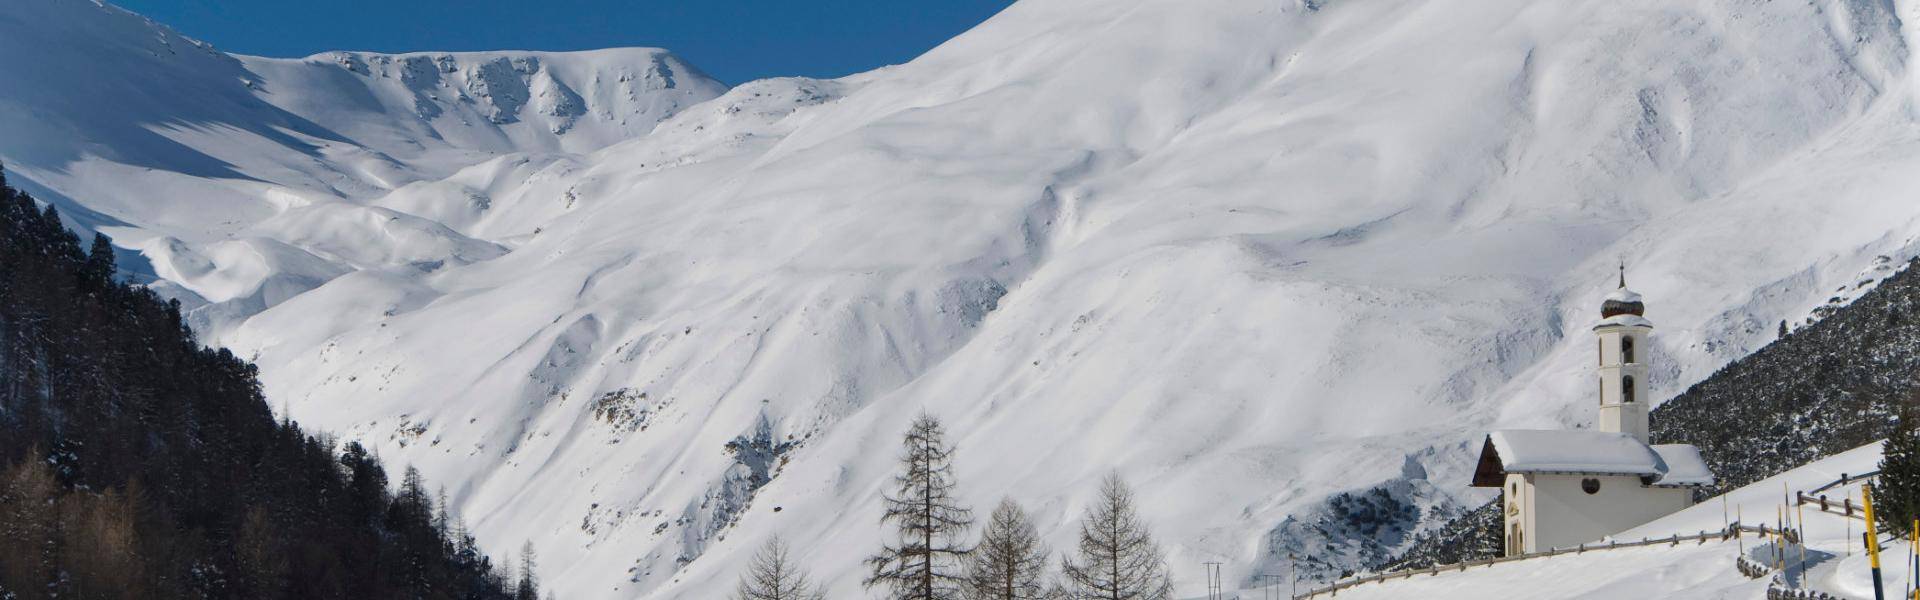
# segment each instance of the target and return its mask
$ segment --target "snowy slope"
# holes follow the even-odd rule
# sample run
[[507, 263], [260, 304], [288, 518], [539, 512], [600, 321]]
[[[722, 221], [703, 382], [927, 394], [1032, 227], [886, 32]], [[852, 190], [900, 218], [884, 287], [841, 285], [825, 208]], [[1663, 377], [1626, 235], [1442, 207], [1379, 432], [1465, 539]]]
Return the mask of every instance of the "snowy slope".
[[[1738, 573], [1734, 562], [1742, 550], [1763, 563], [1773, 564], [1766, 542], [1749, 532], [1744, 541], [1683, 542], [1676, 546], [1661, 545], [1553, 556], [1384, 581], [1341, 590], [1338, 596], [1362, 599], [1415, 597], [1445, 600], [1509, 596], [1518, 591], [1535, 598], [1762, 598], [1769, 579], [1752, 580]], [[1779, 510], [1794, 491], [1811, 492], [1850, 473], [1856, 475], [1875, 470], [1881, 455], [1878, 442], [1829, 457], [1744, 487], [1612, 537], [1622, 542], [1724, 530], [1738, 515], [1749, 525], [1765, 524], [1776, 529], [1785, 518], [1789, 526], [1805, 533], [1808, 544], [1806, 582], [1814, 589], [1853, 598], [1873, 598], [1870, 571], [1859, 538], [1864, 522], [1835, 514], [1803, 509], [1780, 518]], [[1909, 586], [1908, 573], [1894, 567], [1910, 552], [1905, 541], [1891, 541], [1885, 548], [1885, 585], [1892, 590]], [[1859, 504], [1858, 484], [1829, 491], [1836, 504], [1844, 496]], [[1788, 553], [1797, 574], [1799, 554], [1797, 547]], [[1242, 599], [1262, 594], [1257, 588], [1240, 591]]]
[[[858, 558], [880, 542], [877, 501], [905, 422], [922, 409], [944, 416], [957, 437], [962, 496], [981, 508], [1008, 494], [1026, 502], [1061, 549], [1101, 475], [1117, 470], [1135, 482], [1188, 590], [1205, 560], [1224, 560], [1229, 580], [1284, 570], [1267, 546], [1316, 547], [1288, 519], [1322, 511], [1330, 494], [1381, 487], [1424, 509], [1448, 511], [1463, 493], [1472, 445], [1486, 428], [1583, 424], [1592, 416], [1587, 327], [1622, 258], [1656, 325], [1655, 392], [1664, 397], [1769, 339], [1778, 320], [1799, 320], [1879, 255], [1912, 255], [1920, 172], [1910, 2], [1753, 3], [1739, 0], [1425, 3], [1384, 0], [1026, 0], [911, 63], [838, 80], [772, 79], [724, 90], [662, 52], [445, 55], [326, 54], [295, 62], [225, 56], [120, 12], [76, 0], [17, 0], [1, 5], [0, 49], [0, 80], [33, 84], [0, 88], [0, 154], [19, 175], [150, 260], [160, 288], [187, 300], [203, 335], [258, 360], [272, 400], [305, 424], [363, 440], [440, 482], [496, 555], [533, 540], [547, 581], [566, 597], [706, 597], [735, 576], [740, 556], [775, 531], [806, 542], [809, 565], [843, 596], [858, 596]], [[122, 98], [193, 97], [129, 110]], [[102, 62], [144, 67], [78, 78]]]
[[[1521, 597], [1543, 599], [1617, 599], [1678, 600], [1709, 599], [1741, 600], [1765, 597], [1768, 581], [1747, 579], [1733, 567], [1738, 553], [1735, 543], [1714, 541], [1704, 544], [1685, 542], [1678, 546], [1659, 545], [1630, 549], [1585, 553], [1509, 563], [1367, 585], [1341, 590], [1337, 597], [1359, 600], [1410, 598], [1437, 600], [1469, 600], [1493, 597]], [[1239, 599], [1263, 597], [1260, 589], [1240, 590]]]

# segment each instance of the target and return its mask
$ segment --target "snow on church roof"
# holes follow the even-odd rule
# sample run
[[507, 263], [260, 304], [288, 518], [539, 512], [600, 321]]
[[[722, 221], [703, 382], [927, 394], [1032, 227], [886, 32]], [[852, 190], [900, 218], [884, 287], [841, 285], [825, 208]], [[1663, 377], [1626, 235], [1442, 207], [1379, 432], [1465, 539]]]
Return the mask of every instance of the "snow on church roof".
[[1627, 303], [1643, 303], [1641, 295], [1631, 290], [1624, 287], [1620, 287], [1608, 294], [1603, 300]]
[[1475, 486], [1494, 487], [1503, 485], [1501, 476], [1507, 473], [1562, 473], [1641, 476], [1653, 485], [1669, 486], [1710, 485], [1714, 477], [1695, 447], [1688, 445], [1649, 446], [1624, 433], [1583, 430], [1503, 430], [1489, 434], [1474, 480]]
[[1605, 318], [1596, 323], [1594, 327], [1598, 328], [1610, 326], [1631, 326], [1652, 327], [1651, 321], [1642, 316], [1628, 313], [1630, 314], [1620, 314]]
[[1506, 472], [1576, 472], [1583, 473], [1651, 475], [1660, 473], [1659, 456], [1646, 445], [1626, 434], [1585, 430], [1507, 430], [1494, 432], [1489, 436]]
[[1650, 446], [1660, 456], [1665, 466], [1665, 471], [1654, 484], [1664, 486], [1712, 486], [1715, 482], [1715, 476], [1695, 446], [1686, 444], [1665, 444]]

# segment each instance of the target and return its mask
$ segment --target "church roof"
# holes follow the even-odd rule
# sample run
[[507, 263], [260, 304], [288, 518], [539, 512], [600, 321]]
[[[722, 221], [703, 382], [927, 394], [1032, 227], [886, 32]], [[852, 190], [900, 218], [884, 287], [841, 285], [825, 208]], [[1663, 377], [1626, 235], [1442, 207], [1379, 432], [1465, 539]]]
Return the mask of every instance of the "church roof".
[[1653, 484], [1661, 486], [1712, 486], [1715, 482], [1715, 476], [1695, 446], [1686, 444], [1665, 444], [1650, 446], [1659, 455], [1666, 467], [1662, 476]]
[[1507, 473], [1549, 473], [1639, 476], [1649, 484], [1666, 486], [1711, 485], [1714, 477], [1695, 447], [1688, 445], [1650, 446], [1624, 433], [1583, 430], [1504, 430], [1491, 433], [1486, 439], [1473, 484], [1482, 487], [1500, 487]]
[[1625, 315], [1632, 315], [1637, 316], [1644, 315], [1645, 305], [1640, 295], [1628, 289], [1624, 285], [1609, 294], [1603, 301], [1601, 309], [1603, 318]]
[[1593, 326], [1597, 329], [1602, 327], [1615, 326], [1630, 326], [1653, 327], [1651, 321], [1640, 315], [1627, 313], [1623, 313], [1608, 317], [1601, 320]]

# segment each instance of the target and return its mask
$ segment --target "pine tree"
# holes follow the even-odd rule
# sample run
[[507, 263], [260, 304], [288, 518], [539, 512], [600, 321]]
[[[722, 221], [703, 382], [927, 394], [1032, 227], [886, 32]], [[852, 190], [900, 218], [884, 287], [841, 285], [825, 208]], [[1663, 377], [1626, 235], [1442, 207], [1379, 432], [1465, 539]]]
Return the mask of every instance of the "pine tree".
[[891, 523], [897, 527], [896, 543], [884, 546], [881, 552], [867, 559], [871, 574], [862, 582], [868, 587], [886, 587], [889, 600], [950, 600], [958, 597], [964, 578], [960, 572], [960, 565], [968, 551], [960, 542], [971, 522], [971, 511], [960, 505], [953, 495], [956, 484], [951, 471], [953, 450], [945, 444], [943, 427], [936, 418], [924, 413], [913, 422], [904, 438], [903, 472], [895, 477], [895, 492], [885, 497], [882, 524]]
[[376, 459], [359, 442], [348, 442], [339, 460], [348, 474], [348, 512], [357, 524], [373, 524], [382, 522], [388, 500], [387, 479], [384, 470]]
[[824, 600], [824, 595], [789, 558], [789, 548], [782, 538], [774, 535], [756, 553], [748, 566], [748, 570], [741, 578], [733, 600]]
[[1103, 481], [1100, 501], [1082, 521], [1078, 560], [1068, 559], [1063, 566], [1064, 575], [1069, 584], [1071, 597], [1077, 600], [1167, 600], [1171, 593], [1171, 582], [1165, 557], [1134, 509], [1131, 489], [1114, 473]]
[[433, 527], [439, 538], [451, 541], [456, 541], [451, 536], [449, 509], [445, 487], [441, 485], [436, 492], [433, 523]]
[[115, 282], [111, 242], [96, 235], [90, 248], [64, 226], [57, 209], [0, 185], [0, 598], [16, 595], [77, 598], [278, 597], [458, 598], [484, 600], [507, 598], [507, 583], [473, 547], [471, 535], [455, 542], [439, 539], [424, 482], [414, 473], [403, 478], [399, 498], [388, 497], [386, 474], [376, 458], [356, 443], [337, 454], [334, 445], [273, 414], [264, 399], [256, 368], [223, 349], [209, 349], [194, 340], [177, 301], [163, 301], [152, 291]]
[[518, 579], [514, 587], [514, 600], [539, 600], [538, 582], [536, 574], [537, 566], [534, 547], [529, 539], [522, 545], [518, 570]]
[[1782, 320], [1779, 324], [1778, 331], [1778, 338], [1784, 338], [1788, 336], [1790, 332], [1786, 321]]
[[966, 585], [966, 597], [970, 600], [1035, 600], [1050, 597], [1044, 580], [1050, 552], [1040, 540], [1037, 532], [1023, 509], [1010, 498], [1003, 499], [990, 516], [980, 541], [969, 556]]
[[1920, 517], [1920, 413], [1915, 410], [1913, 400], [1900, 405], [1896, 422], [1883, 447], [1883, 456], [1879, 464], [1880, 473], [1876, 481], [1871, 484], [1876, 516], [1882, 529], [1904, 539], [1908, 534], [1913, 520]]
[[96, 285], [112, 282], [116, 269], [115, 259], [111, 240], [103, 234], [96, 233], [82, 269], [82, 276]]

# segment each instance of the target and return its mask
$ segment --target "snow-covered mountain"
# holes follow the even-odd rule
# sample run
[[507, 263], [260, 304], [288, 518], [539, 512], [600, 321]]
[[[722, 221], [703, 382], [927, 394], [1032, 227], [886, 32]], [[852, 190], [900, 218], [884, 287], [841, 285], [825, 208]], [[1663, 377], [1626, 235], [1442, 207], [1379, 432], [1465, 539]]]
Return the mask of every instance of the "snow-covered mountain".
[[[105, 231], [152, 262], [135, 270], [158, 277], [190, 306], [214, 303], [197, 318], [207, 335], [347, 272], [406, 266], [427, 270], [493, 258], [544, 220], [567, 210], [564, 202], [521, 203], [521, 195], [580, 166], [577, 157], [650, 131], [659, 121], [727, 89], [661, 49], [625, 49], [575, 53], [540, 52], [381, 54], [334, 52], [296, 60], [232, 56], [126, 11], [86, 1], [23, 0], [0, 7], [0, 51], [8, 84], [0, 99], [0, 126], [8, 166], [68, 210], [76, 225]], [[533, 222], [487, 228], [481, 213]]]
[[303, 424], [369, 442], [387, 461], [420, 466], [498, 556], [531, 539], [550, 586], [568, 597], [713, 598], [764, 536], [784, 532], [840, 596], [858, 596], [859, 559], [881, 541], [878, 505], [906, 421], [924, 409], [944, 417], [956, 436], [962, 496], [983, 508], [1006, 494], [1028, 503], [1056, 548], [1066, 548], [1099, 477], [1116, 470], [1134, 482], [1187, 590], [1207, 560], [1224, 560], [1231, 580], [1288, 568], [1269, 545], [1360, 559], [1353, 528], [1301, 526], [1342, 509], [1328, 500], [1345, 491], [1445, 513], [1461, 504], [1472, 445], [1485, 428], [1577, 424], [1590, 414], [1589, 324], [1622, 259], [1657, 328], [1654, 392], [1664, 398], [1771, 338], [1779, 320], [1799, 321], [1879, 256], [1912, 257], [1920, 227], [1920, 83], [1911, 70], [1920, 5], [1913, 2], [1694, 0], [1432, 3], [1391, 0], [1025, 0], [913, 62], [837, 80], [771, 79], [726, 89], [663, 51], [382, 55], [339, 52], [294, 61], [230, 56], [124, 12], [82, 0], [0, 2], [0, 153], [13, 179], [61, 204], [77, 226], [102, 230], [147, 259], [157, 288], [188, 303], [202, 336], [258, 361], [271, 399]]

